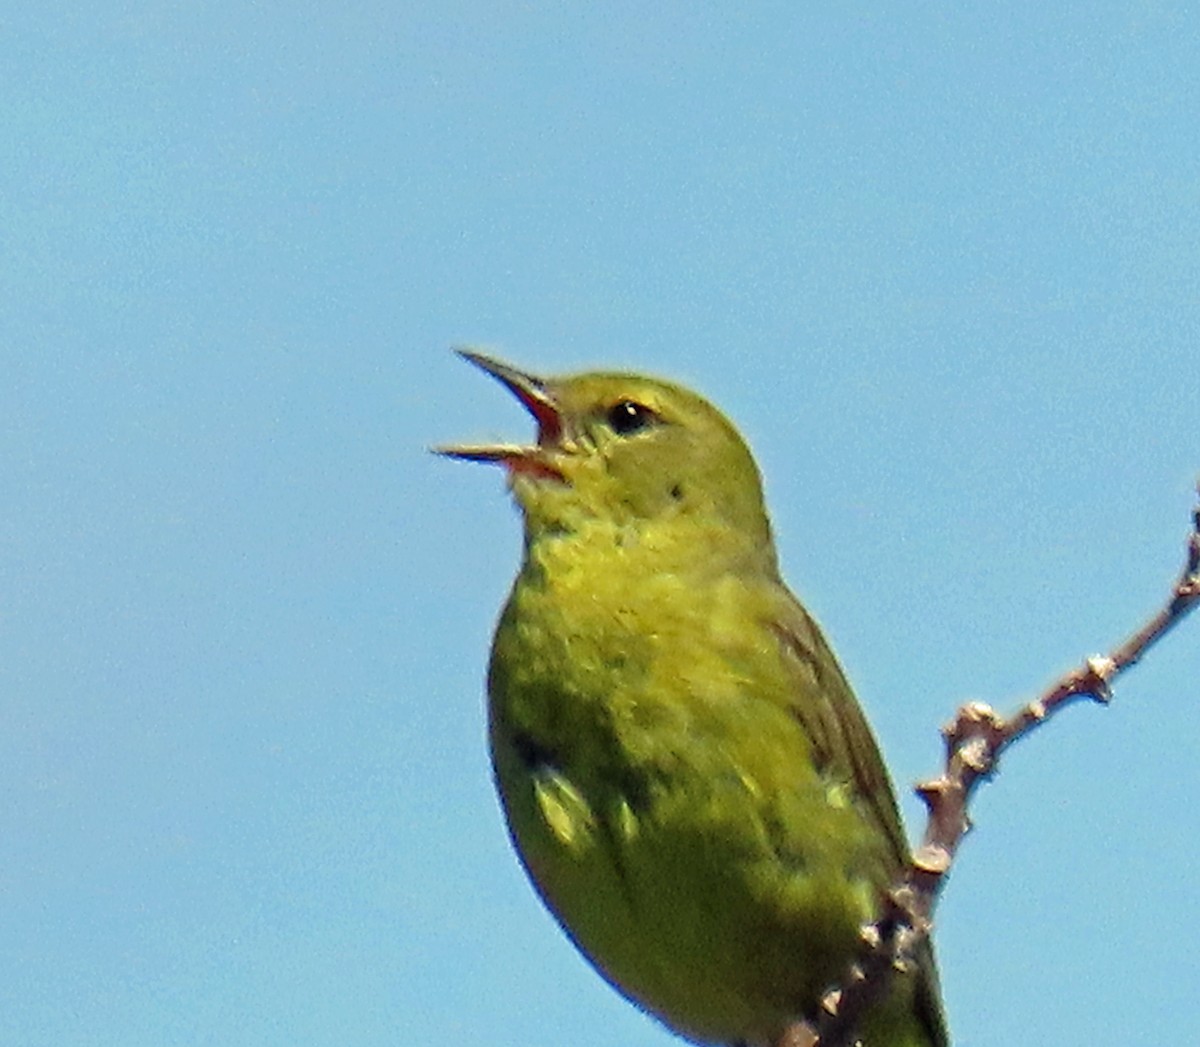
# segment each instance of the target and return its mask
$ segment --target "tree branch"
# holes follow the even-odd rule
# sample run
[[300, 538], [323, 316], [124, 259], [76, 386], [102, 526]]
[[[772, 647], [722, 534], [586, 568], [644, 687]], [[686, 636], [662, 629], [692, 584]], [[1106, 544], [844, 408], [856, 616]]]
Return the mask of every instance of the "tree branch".
[[1079, 697], [1109, 703], [1115, 678], [1133, 665], [1200, 602], [1200, 500], [1193, 510], [1184, 566], [1164, 606], [1111, 653], [1091, 657], [1005, 719], [985, 703], [972, 701], [960, 707], [953, 722], [942, 729], [947, 754], [942, 774], [918, 784], [915, 789], [929, 809], [926, 830], [902, 881], [888, 894], [880, 919], [862, 930], [862, 953], [842, 978], [841, 984], [824, 995], [817, 1024], [798, 1023], [789, 1028], [773, 1047], [851, 1047], [863, 1015], [885, 994], [892, 975], [910, 969], [920, 941], [928, 935], [936, 902], [959, 847], [970, 826], [968, 805], [976, 787], [995, 773], [1000, 753]]

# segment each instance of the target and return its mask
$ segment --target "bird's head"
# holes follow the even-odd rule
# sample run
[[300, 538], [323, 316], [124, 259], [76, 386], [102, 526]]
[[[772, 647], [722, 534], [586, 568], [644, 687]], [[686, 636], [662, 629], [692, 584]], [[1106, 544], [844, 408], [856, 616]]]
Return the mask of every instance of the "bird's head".
[[513, 492], [525, 515], [527, 535], [575, 532], [584, 521], [597, 519], [636, 529], [663, 523], [678, 533], [686, 533], [688, 524], [729, 529], [773, 560], [770, 530], [764, 507], [759, 473], [747, 446], [726, 417], [702, 397], [670, 382], [627, 373], [595, 372], [541, 379], [493, 358], [471, 350], [460, 350], [461, 355], [508, 387], [538, 424], [536, 443], [441, 447], [438, 453], [457, 458], [502, 464], [508, 471]]

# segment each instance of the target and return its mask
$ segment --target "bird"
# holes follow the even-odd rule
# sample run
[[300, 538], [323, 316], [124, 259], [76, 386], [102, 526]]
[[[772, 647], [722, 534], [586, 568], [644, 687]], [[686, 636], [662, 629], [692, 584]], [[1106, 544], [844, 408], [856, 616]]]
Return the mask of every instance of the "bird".
[[[613, 370], [541, 378], [472, 348], [458, 353], [507, 388], [534, 418], [535, 442], [442, 446], [439, 455], [502, 466], [524, 523], [523, 559], [495, 630], [487, 672], [488, 732], [493, 773], [512, 844], [537, 893], [577, 948], [615, 989], [683, 1038], [697, 1044], [778, 1047], [798, 1021], [815, 1021], [822, 996], [843, 975], [860, 948], [860, 934], [910, 859], [889, 773], [864, 713], [820, 627], [782, 580], [758, 466], [736, 427], [706, 399], [674, 382]], [[945, 1047], [948, 1038], [932, 947], [926, 940], [912, 969], [895, 975], [857, 1030], [864, 1047]]]

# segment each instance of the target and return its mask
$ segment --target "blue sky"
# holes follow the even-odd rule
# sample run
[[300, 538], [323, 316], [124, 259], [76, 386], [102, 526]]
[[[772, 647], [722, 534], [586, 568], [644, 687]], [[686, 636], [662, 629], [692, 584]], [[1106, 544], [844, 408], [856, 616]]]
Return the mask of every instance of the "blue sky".
[[[0, 347], [0, 940], [0, 1042], [25, 1047], [436, 1045], [665, 1047], [675, 1041], [592, 975], [540, 908], [507, 847], [485, 761], [482, 681], [491, 626], [517, 562], [520, 530], [497, 472], [432, 458], [430, 443], [527, 435], [523, 412], [447, 349], [469, 341], [543, 372], [620, 366], [666, 375], [704, 390], [740, 424], [763, 465], [786, 576], [823, 621], [867, 707], [901, 786], [937, 769], [939, 724], [968, 696], [1008, 707], [1084, 656], [1118, 640], [1157, 604], [1177, 571], [1199, 457], [1200, 24], [1183, 4], [875, 5], [531, 3], [28, 5], [0, 22]], [[1197, 907], [1200, 622], [1190, 622], [1122, 683], [1112, 708], [1079, 707], [1006, 756], [939, 910], [937, 943], [957, 1044], [1176, 1042], [1200, 995], [1189, 919]]]

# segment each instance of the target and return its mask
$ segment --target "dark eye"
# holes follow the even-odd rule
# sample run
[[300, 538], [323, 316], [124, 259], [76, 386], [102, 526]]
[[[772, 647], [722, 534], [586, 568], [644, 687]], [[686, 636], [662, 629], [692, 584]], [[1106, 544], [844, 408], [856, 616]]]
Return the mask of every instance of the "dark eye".
[[610, 407], [606, 414], [606, 420], [616, 434], [621, 435], [628, 435], [644, 428], [656, 420], [657, 416], [653, 410], [643, 404], [630, 400], [622, 400]]

